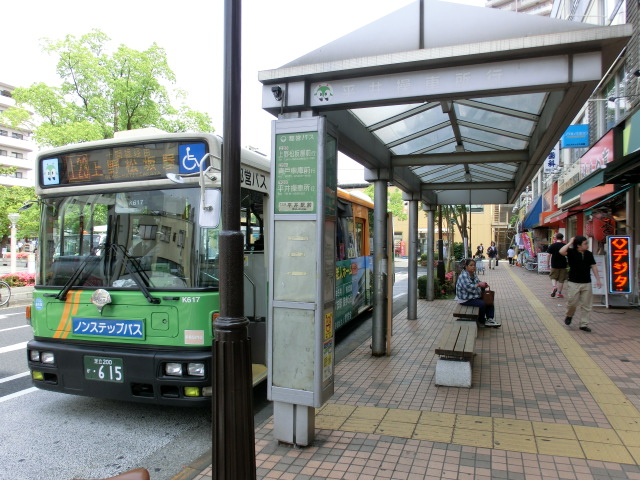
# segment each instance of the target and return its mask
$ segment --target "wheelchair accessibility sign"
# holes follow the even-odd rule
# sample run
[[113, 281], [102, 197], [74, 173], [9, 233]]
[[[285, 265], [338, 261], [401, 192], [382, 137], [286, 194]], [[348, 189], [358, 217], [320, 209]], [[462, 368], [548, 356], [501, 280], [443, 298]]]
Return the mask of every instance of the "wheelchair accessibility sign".
[[198, 173], [202, 170], [205, 170], [207, 166], [204, 158], [206, 154], [205, 143], [196, 143], [194, 144], [189, 144], [179, 145], [179, 173], [182, 174]]

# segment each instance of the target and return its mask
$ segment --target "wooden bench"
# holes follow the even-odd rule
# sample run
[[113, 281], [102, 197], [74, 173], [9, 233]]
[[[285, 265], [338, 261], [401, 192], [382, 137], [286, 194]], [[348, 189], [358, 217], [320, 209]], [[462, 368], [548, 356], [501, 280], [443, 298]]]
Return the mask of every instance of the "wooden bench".
[[469, 322], [449, 322], [445, 326], [437, 342], [435, 352], [439, 357], [436, 366], [435, 382], [436, 386], [449, 386], [470, 388], [472, 378], [471, 369], [474, 355], [475, 341], [477, 334], [477, 324]]
[[453, 311], [453, 316], [456, 321], [472, 321], [477, 324], [479, 317], [479, 307], [469, 306], [458, 304], [457, 303]]

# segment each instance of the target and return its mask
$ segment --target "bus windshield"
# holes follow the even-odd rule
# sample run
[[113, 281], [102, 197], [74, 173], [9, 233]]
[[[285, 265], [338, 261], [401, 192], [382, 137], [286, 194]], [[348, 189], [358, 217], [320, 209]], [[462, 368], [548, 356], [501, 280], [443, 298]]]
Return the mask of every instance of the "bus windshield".
[[73, 279], [72, 287], [140, 289], [136, 282], [142, 279], [146, 287], [158, 289], [202, 288], [217, 288], [218, 250], [219, 225], [213, 228], [198, 228], [200, 188], [183, 188], [130, 192], [111, 192], [47, 198], [42, 212], [41, 253], [38, 284], [53, 287], [65, 287], [78, 269], [82, 272]]

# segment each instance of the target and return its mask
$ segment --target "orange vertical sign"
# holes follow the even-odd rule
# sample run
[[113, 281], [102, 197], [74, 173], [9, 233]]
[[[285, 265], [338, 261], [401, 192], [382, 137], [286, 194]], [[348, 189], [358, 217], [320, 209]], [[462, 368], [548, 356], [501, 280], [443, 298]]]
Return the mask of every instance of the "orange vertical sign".
[[607, 240], [608, 244], [608, 263], [609, 289], [610, 293], [631, 293], [631, 265], [630, 236], [609, 236]]

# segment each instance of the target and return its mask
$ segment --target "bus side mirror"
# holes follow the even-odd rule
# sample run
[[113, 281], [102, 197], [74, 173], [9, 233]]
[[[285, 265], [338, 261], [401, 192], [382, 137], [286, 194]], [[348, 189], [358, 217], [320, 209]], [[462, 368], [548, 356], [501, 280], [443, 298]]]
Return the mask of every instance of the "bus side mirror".
[[217, 189], [204, 189], [203, 191], [199, 209], [199, 214], [200, 226], [207, 228], [214, 228], [218, 227], [220, 220], [221, 198], [221, 191]]

